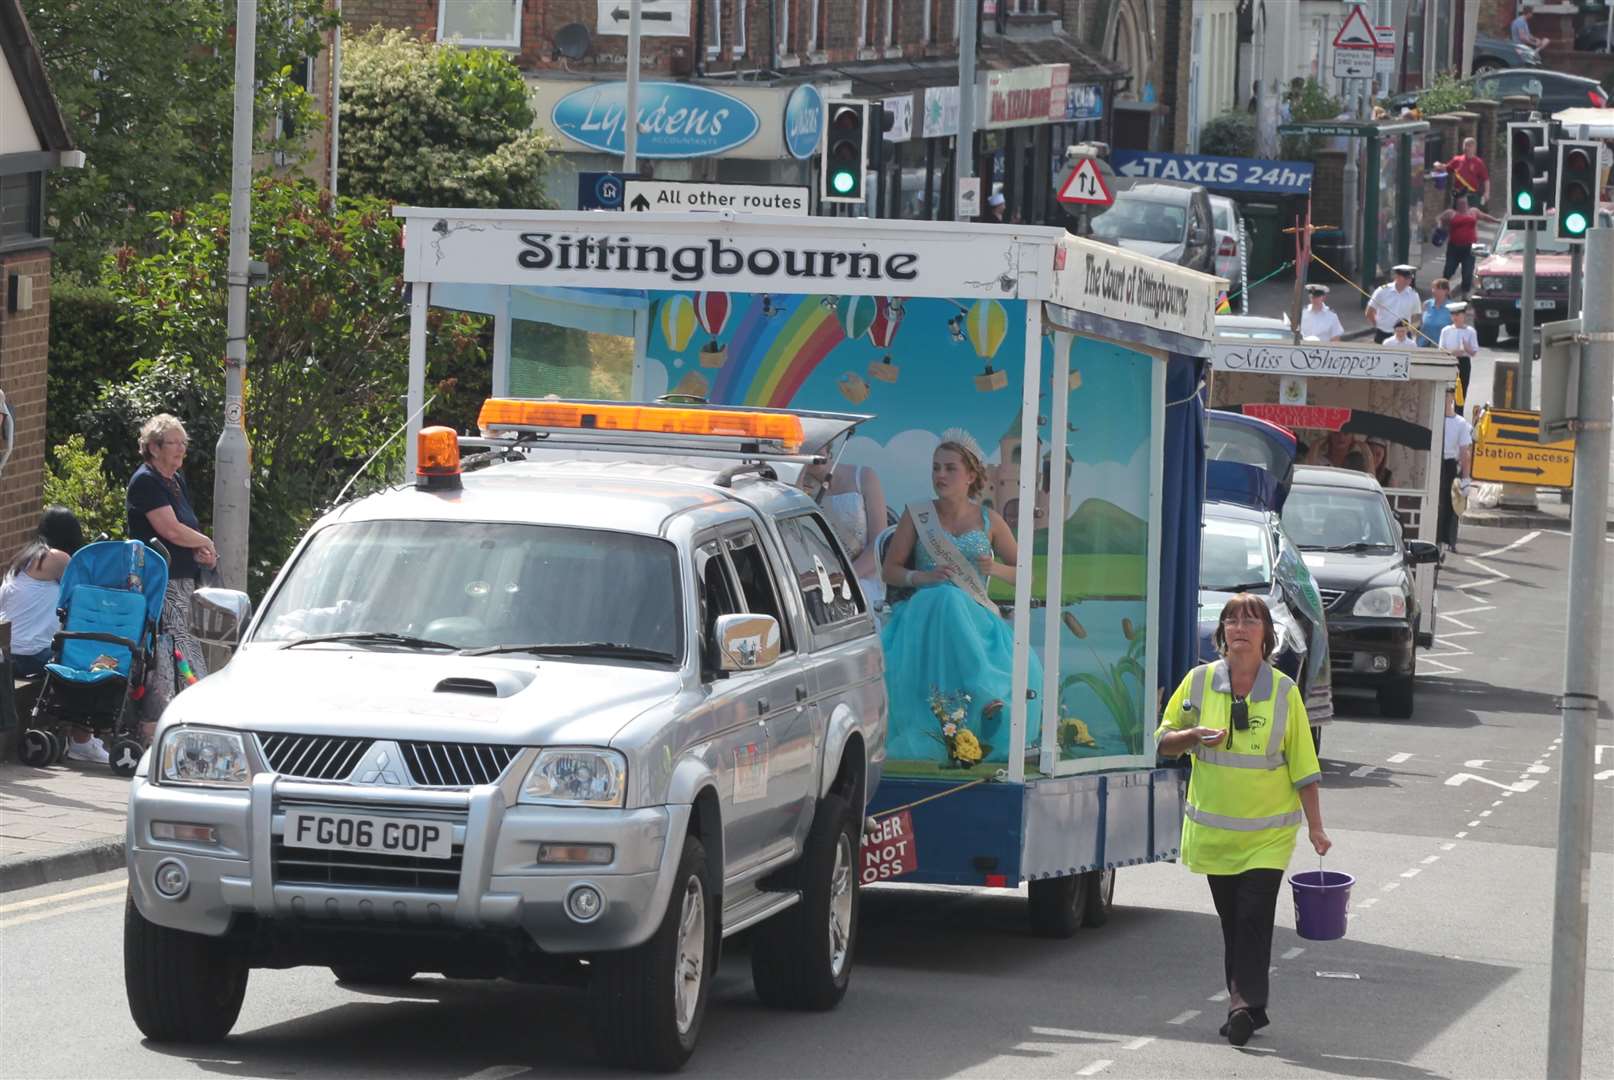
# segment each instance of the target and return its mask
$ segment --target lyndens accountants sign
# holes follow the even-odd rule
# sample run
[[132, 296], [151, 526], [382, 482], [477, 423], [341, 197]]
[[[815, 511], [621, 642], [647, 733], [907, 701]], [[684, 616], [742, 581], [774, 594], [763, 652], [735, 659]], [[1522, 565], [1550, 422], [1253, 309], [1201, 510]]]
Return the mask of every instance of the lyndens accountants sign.
[[[647, 158], [685, 158], [717, 156], [744, 146], [758, 135], [761, 125], [757, 111], [737, 96], [706, 87], [672, 82], [643, 82], [639, 87], [637, 155]], [[594, 150], [612, 154], [623, 154], [628, 123], [625, 82], [590, 84], [559, 97], [547, 108], [550, 127], [571, 141]]]

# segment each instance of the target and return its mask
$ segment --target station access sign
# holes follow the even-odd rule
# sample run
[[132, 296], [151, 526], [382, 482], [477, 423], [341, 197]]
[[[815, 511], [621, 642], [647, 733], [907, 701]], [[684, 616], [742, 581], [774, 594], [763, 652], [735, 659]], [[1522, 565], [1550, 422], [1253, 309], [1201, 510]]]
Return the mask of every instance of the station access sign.
[[1476, 432], [1471, 473], [1475, 480], [1561, 488], [1573, 487], [1574, 442], [1568, 439], [1543, 445], [1539, 441], [1539, 412], [1490, 409], [1483, 414]]
[[1358, 4], [1353, 6], [1333, 40], [1334, 74], [1337, 79], [1374, 79], [1379, 40], [1376, 31], [1365, 16], [1365, 5]]

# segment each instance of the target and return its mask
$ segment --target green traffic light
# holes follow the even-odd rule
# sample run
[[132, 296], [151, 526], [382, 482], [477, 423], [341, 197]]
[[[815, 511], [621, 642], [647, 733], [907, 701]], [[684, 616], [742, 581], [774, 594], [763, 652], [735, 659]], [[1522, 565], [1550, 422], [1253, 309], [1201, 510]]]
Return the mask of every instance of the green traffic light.
[[1534, 209], [1534, 202], [1533, 195], [1527, 191], [1519, 191], [1515, 197], [1515, 201], [1516, 207], [1519, 211], [1528, 213]]
[[1578, 211], [1572, 211], [1565, 216], [1564, 227], [1568, 233], [1578, 236], [1584, 234], [1588, 227], [1588, 220], [1585, 214]]
[[855, 185], [855, 179], [850, 172], [841, 171], [833, 174], [831, 178], [831, 185], [837, 194], [845, 195], [851, 192]]

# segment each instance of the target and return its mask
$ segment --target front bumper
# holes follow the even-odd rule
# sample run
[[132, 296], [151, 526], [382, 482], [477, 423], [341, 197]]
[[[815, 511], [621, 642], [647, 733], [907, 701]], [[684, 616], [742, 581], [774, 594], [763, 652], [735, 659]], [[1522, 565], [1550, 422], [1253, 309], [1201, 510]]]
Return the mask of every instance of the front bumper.
[[[1476, 290], [1469, 300], [1476, 322], [1487, 326], [1496, 325], [1517, 326], [1521, 320], [1521, 312], [1518, 305], [1519, 297], [1500, 294], [1487, 295]], [[1537, 296], [1537, 304], [1542, 304], [1551, 299], [1552, 307], [1537, 306], [1535, 316], [1536, 322], [1561, 320], [1568, 317], [1568, 297], [1541, 297]]]
[[1414, 669], [1414, 630], [1412, 620], [1337, 616], [1329, 614], [1328, 623], [1331, 681], [1335, 686], [1378, 682], [1384, 678], [1411, 675]]
[[[369, 787], [291, 781], [272, 774], [258, 774], [248, 789], [208, 789], [155, 784], [138, 775], [131, 782], [127, 843], [131, 888], [137, 907], [148, 920], [172, 928], [214, 936], [225, 934], [237, 913], [253, 913], [261, 919], [461, 929], [521, 929], [546, 953], [577, 953], [629, 948], [649, 938], [667, 905], [692, 808], [673, 805], [624, 810], [510, 804], [503, 790], [492, 785], [452, 791]], [[372, 872], [378, 880], [333, 884], [334, 874], [282, 867], [282, 835], [287, 807], [306, 807], [442, 821], [452, 826], [456, 859], [447, 863], [413, 859], [430, 872], [413, 875], [394, 866]], [[536, 859], [539, 844], [613, 844], [612, 862], [595, 866], [538, 866]], [[151, 833], [153, 821], [205, 825], [216, 829], [216, 844], [156, 840]], [[597, 917], [580, 923], [567, 914], [565, 901], [574, 887], [592, 885], [605, 901]], [[153, 885], [160, 865], [177, 860], [188, 874], [188, 888], [176, 899], [166, 898]], [[347, 863], [381, 862], [356, 854]]]

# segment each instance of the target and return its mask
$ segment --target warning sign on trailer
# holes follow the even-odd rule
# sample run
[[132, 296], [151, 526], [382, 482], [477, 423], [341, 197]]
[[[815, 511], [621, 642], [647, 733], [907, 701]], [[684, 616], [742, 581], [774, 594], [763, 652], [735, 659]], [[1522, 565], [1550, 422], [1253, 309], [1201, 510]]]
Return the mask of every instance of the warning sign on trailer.
[[1077, 163], [1066, 182], [1056, 194], [1057, 201], [1079, 205], [1108, 206], [1114, 202], [1113, 194], [1105, 182], [1094, 158], [1082, 157]]

